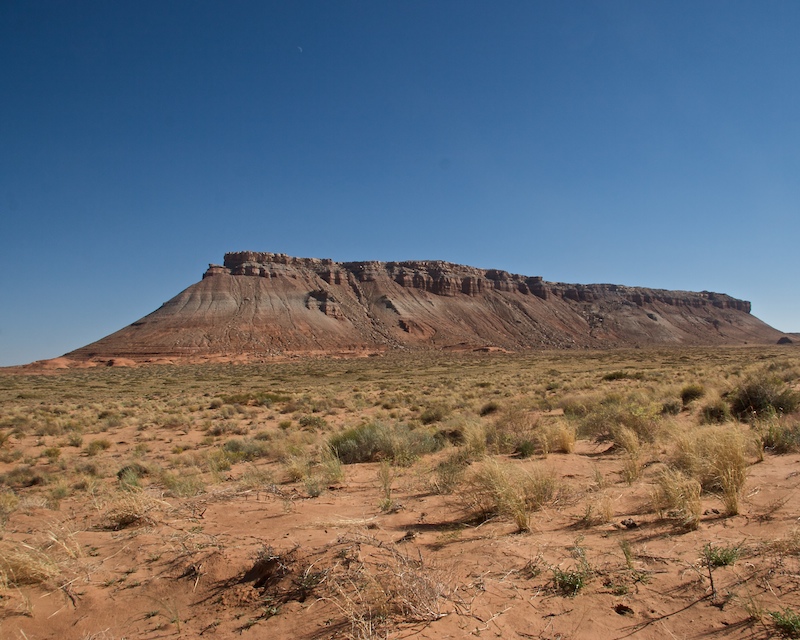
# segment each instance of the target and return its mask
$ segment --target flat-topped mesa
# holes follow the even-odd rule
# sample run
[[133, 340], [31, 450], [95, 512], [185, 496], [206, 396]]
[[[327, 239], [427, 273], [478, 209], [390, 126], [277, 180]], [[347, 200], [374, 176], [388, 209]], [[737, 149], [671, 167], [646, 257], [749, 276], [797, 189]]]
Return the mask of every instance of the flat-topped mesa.
[[726, 294], [704, 291], [700, 292], [678, 291], [637, 287], [609, 284], [591, 284], [587, 285], [558, 283], [543, 283], [547, 293], [569, 300], [577, 302], [592, 302], [611, 297], [617, 297], [640, 306], [647, 305], [657, 302], [673, 306], [684, 306], [698, 308], [709, 305], [722, 309], [732, 309], [749, 314], [751, 310], [751, 302], [734, 298]]
[[357, 283], [372, 282], [387, 277], [404, 287], [424, 290], [437, 295], [452, 297], [461, 294], [475, 297], [485, 290], [514, 291], [546, 298], [547, 293], [541, 277], [522, 276], [495, 269], [486, 270], [437, 260], [421, 260], [396, 262], [364, 261], [337, 263], [330, 259], [299, 258], [277, 253], [245, 251], [247, 252], [226, 253], [223, 266], [211, 264], [203, 277], [218, 275], [238, 275], [267, 277], [292, 276], [292, 268], [307, 269], [314, 272], [329, 284], [341, 284], [343, 280], [354, 279]]
[[553, 297], [580, 303], [591, 303], [612, 298], [641, 306], [657, 302], [671, 306], [699, 308], [709, 305], [722, 309], [731, 309], [750, 314], [751, 303], [723, 294], [705, 291], [701, 292], [674, 291], [609, 284], [570, 284], [544, 281], [541, 276], [526, 276], [495, 269], [483, 269], [437, 260], [420, 260], [396, 262], [366, 261], [337, 263], [330, 259], [300, 258], [278, 253], [244, 251], [225, 254], [223, 266], [211, 264], [203, 277], [222, 275], [296, 278], [300, 269], [318, 276], [329, 285], [378, 282], [388, 279], [406, 288], [420, 289], [438, 296], [453, 297], [464, 295], [475, 297], [489, 291], [514, 292], [524, 295], [533, 295], [543, 300]]
[[494, 269], [484, 269], [437, 260], [335, 262], [330, 259], [298, 258], [279, 253], [247, 252], [226, 253], [223, 265], [210, 265], [202, 280], [188, 287], [153, 312], [101, 340], [66, 355], [72, 360], [104, 362], [118, 358], [155, 362], [160, 359], [257, 358], [303, 354], [371, 354], [397, 350], [507, 350], [744, 344], [775, 344], [783, 335], [750, 314], [750, 303], [720, 293], [673, 291], [608, 284], [566, 284]]

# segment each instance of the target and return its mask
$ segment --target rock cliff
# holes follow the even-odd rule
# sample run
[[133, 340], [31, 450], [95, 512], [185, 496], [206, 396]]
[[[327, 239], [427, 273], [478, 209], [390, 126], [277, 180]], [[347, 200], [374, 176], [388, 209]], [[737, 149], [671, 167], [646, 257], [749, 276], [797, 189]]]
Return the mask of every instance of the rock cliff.
[[396, 349], [482, 349], [605, 348], [626, 346], [740, 344], [747, 342], [774, 343], [782, 334], [750, 315], [750, 303], [721, 293], [672, 291], [607, 284], [576, 285], [543, 281], [543, 277], [518, 275], [495, 269], [482, 269], [439, 261], [375, 262], [335, 262], [329, 259], [299, 258], [275, 253], [239, 252], [225, 254], [223, 265], [210, 265], [203, 278], [144, 318], [117, 332], [66, 356], [75, 359], [131, 358], [136, 360], [244, 356], [257, 358], [296, 353], [350, 353]]

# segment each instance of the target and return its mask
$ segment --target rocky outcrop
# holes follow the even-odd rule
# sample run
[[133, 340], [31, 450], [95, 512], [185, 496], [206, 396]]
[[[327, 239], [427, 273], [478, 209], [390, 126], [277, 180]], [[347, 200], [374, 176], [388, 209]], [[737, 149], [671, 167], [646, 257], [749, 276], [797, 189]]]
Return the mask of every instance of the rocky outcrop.
[[209, 355], [266, 357], [293, 352], [348, 352], [396, 349], [505, 349], [618, 347], [640, 345], [730, 344], [748, 342], [775, 343], [782, 334], [750, 315], [750, 303], [721, 293], [672, 291], [607, 284], [569, 284], [545, 281], [542, 277], [513, 274], [497, 269], [482, 269], [440, 261], [379, 262], [375, 261], [337, 263], [329, 259], [299, 258], [277, 253], [241, 252], [225, 254], [223, 265], [210, 264], [202, 279], [149, 315], [110, 336], [67, 355], [79, 359], [126, 357], [139, 360]]

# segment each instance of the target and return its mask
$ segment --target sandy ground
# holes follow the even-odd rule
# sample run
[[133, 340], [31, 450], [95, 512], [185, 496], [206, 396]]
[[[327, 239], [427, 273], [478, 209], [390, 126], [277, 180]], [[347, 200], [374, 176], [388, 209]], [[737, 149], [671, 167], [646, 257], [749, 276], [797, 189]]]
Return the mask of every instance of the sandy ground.
[[[173, 497], [154, 481], [129, 494], [137, 501], [130, 521], [115, 516], [113, 509], [124, 509], [125, 492], [104, 493], [100, 486], [68, 495], [54, 507], [35, 497], [34, 487], [16, 491], [23, 499], [3, 524], [0, 554], [28, 552], [48, 576], [7, 587], [0, 594], [0, 638], [31, 640], [49, 638], [442, 638], [767, 638], [779, 636], [770, 612], [800, 609], [799, 454], [766, 455], [752, 460], [737, 516], [725, 516], [718, 496], [703, 494], [701, 522], [696, 530], [687, 530], [667, 514], [658, 515], [649, 506], [654, 480], [668, 454], [666, 446], [654, 445], [644, 454], [642, 476], [629, 484], [623, 479], [624, 453], [592, 440], [578, 440], [575, 451], [523, 459], [495, 455], [502, 463], [551, 472], [558, 484], [556, 497], [530, 516], [530, 531], [519, 533], [511, 520], [498, 517], [479, 522], [468, 515], [463, 487], [444, 495], [431, 490], [434, 469], [455, 447], [424, 456], [407, 467], [392, 467], [388, 495], [379, 462], [345, 465], [343, 478], [312, 493], [302, 481], [290, 481], [280, 461], [235, 464], [198, 496]], [[131, 423], [105, 433], [112, 445], [96, 457], [122, 467], [142, 430]], [[151, 456], [176, 450], [175, 445], [200, 446], [202, 432], [163, 426], [148, 439]], [[735, 563], [709, 568], [703, 555], [706, 548], [736, 549]], [[42, 456], [34, 467], [59, 473], [56, 463]], [[245, 481], [257, 469], [269, 480]], [[17, 462], [0, 463], [0, 473], [9, 473]], [[16, 446], [43, 446], [32, 438]], [[73, 464], [93, 462], [82, 454]]]
[[[752, 467], [742, 515], [726, 519], [715, 512], [721, 505], [712, 498], [704, 500], [705, 514], [697, 531], [685, 532], [642, 511], [646, 487], [613, 483], [601, 491], [611, 499], [614, 515], [610, 523], [591, 525], [581, 519], [600, 492], [593, 488], [594, 466], [613, 479], [616, 460], [592, 458], [595, 449], [585, 444], [575, 455], [550, 455], [545, 463], [571, 487], [563, 502], [533, 514], [531, 533], [516, 534], [510, 522], [462, 523], [457, 497], [426, 493], [423, 469], [406, 469], [396, 480], [394, 514], [380, 511], [375, 463], [347, 467], [345, 482], [312, 499], [291, 485], [256, 491], [223, 488], [189, 501], [159, 500], [142, 522], [120, 531], [107, 530], [96, 512], [66, 499], [57, 513], [40, 508], [13, 515], [3, 537], [24, 540], [38, 530], [78, 549], [63, 578], [43, 588], [25, 588], [5, 595], [2, 631], [5, 638], [53, 638], [278, 637], [330, 638], [360, 633], [346, 600], [305, 594], [297, 584], [309, 567], [323, 574], [349, 556], [377, 575], [388, 564], [393, 570], [415, 572], [406, 588], [430, 589], [424, 621], [398, 621], [398, 637], [648, 638], [771, 637], [771, 629], [753, 619], [753, 608], [776, 610], [798, 603], [799, 559], [770, 544], [793, 535], [798, 519], [796, 496], [800, 478], [800, 455], [770, 457]], [[701, 561], [703, 546], [708, 544], [742, 547], [736, 565], [714, 569], [716, 599]], [[585, 587], [571, 598], [554, 589], [553, 570], [577, 568], [583, 556], [592, 570]], [[286, 571], [258, 568], [257, 558], [265, 554], [279, 558]], [[621, 545], [629, 544], [633, 559], [628, 567]]]

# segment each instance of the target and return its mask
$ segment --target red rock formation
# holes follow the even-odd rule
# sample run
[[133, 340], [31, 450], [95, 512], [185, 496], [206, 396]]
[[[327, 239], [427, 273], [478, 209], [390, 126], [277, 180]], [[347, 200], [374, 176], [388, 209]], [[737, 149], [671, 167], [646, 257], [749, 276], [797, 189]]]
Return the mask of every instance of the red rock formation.
[[275, 253], [240, 252], [225, 254], [224, 265], [210, 265], [202, 279], [146, 317], [97, 342], [66, 355], [74, 360], [128, 358], [140, 361], [147, 359], [250, 356], [265, 357], [298, 352], [350, 352], [394, 349], [491, 348], [510, 350], [575, 347], [616, 347], [644, 345], [739, 344], [746, 342], [775, 343], [782, 334], [750, 315], [750, 303], [720, 293], [671, 291], [606, 284], [581, 285], [545, 282], [541, 277], [521, 276], [494, 269], [486, 270], [439, 261], [337, 263], [326, 259], [300, 258]]

